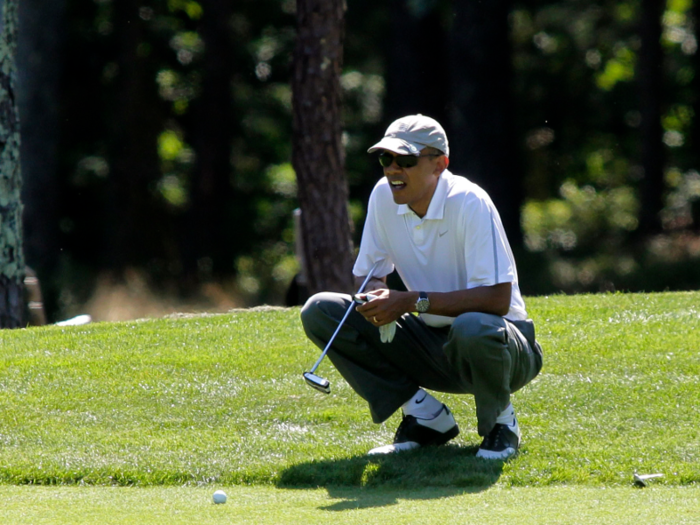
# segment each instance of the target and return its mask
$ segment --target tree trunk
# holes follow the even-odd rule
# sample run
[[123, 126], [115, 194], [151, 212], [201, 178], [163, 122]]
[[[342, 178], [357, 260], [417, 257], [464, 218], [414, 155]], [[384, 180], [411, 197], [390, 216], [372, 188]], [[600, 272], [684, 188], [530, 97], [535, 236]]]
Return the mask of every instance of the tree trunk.
[[663, 208], [664, 186], [664, 167], [665, 157], [663, 148], [661, 118], [663, 65], [663, 53], [661, 45], [661, 19], [665, 5], [663, 0], [643, 0], [640, 25], [641, 46], [637, 79], [640, 96], [641, 131], [641, 159], [643, 171], [643, 178], [640, 184], [640, 216], [637, 234], [641, 239], [662, 230], [660, 213]]
[[18, 81], [18, 105], [22, 121], [21, 131], [22, 187], [24, 246], [27, 265], [33, 268], [44, 288], [43, 295], [51, 310], [57, 299], [53, 283], [53, 272], [58, 267], [59, 247], [59, 215], [58, 208], [60, 189], [57, 173], [59, 122], [59, 90], [63, 59], [63, 39], [65, 0], [22, 0], [19, 6], [19, 27], [17, 57]]
[[292, 81], [293, 101], [293, 164], [298, 180], [298, 194], [302, 212], [302, 226], [306, 272], [310, 294], [325, 290], [349, 292], [352, 288], [352, 256], [348, 206], [348, 189], [344, 171], [344, 152], [341, 140], [341, 92], [339, 79], [342, 67], [344, 27], [344, 0], [297, 0], [297, 14], [298, 34], [294, 57], [294, 72]]
[[15, 62], [18, 28], [18, 0], [0, 0], [0, 112], [0, 190], [0, 328], [16, 328], [24, 325], [24, 310], [23, 281], [25, 268], [22, 244], [21, 204], [20, 125], [16, 101], [15, 70]]
[[[693, 112], [694, 114], [690, 136], [691, 144], [691, 164], [694, 169], [700, 172], [700, 49], [697, 49], [693, 56], [694, 70], [694, 74], [691, 86], [691, 91], [694, 97], [693, 104]], [[700, 0], [694, 0], [692, 10], [696, 42], [700, 46]], [[692, 212], [694, 227], [696, 231], [700, 231], [700, 200], [695, 200], [692, 204]]]
[[511, 244], [516, 247], [521, 245], [520, 211], [524, 202], [523, 167], [519, 161], [513, 124], [514, 114], [511, 89], [513, 77], [511, 59], [512, 54], [508, 18], [512, 2], [508, 0], [494, 0], [487, 2], [454, 1], [454, 17], [450, 45], [452, 101], [450, 141], [452, 146], [451, 160], [456, 173], [462, 174], [481, 186], [489, 193], [500, 214]]
[[196, 153], [196, 167], [191, 186], [191, 203], [186, 222], [187, 241], [183, 247], [184, 266], [188, 282], [192, 284], [207, 278], [208, 274], [223, 275], [232, 268], [233, 251], [235, 234], [225, 220], [230, 214], [228, 208], [231, 204], [231, 146], [234, 118], [232, 106], [231, 85], [234, 61], [230, 25], [231, 12], [229, 3], [216, 0], [202, 0], [203, 14], [200, 32], [205, 46], [201, 95], [193, 105], [195, 132], [193, 143]]
[[[385, 106], [386, 121], [390, 122], [407, 115], [421, 113], [436, 119], [448, 128], [446, 102], [449, 98], [449, 84], [440, 79], [441, 73], [449, 70], [447, 32], [442, 22], [439, 2], [417, 2], [410, 0], [391, 0], [387, 72], [386, 79], [387, 91]], [[426, 46], [426, 37], [430, 43]]]
[[163, 130], [162, 102], [159, 97], [155, 80], [158, 66], [151, 54], [144, 54], [141, 44], [145, 39], [144, 21], [139, 18], [140, 1], [136, 0], [120, 0], [114, 3], [115, 33], [119, 35], [117, 92], [112, 109], [110, 139], [111, 143], [110, 162], [110, 178], [111, 192], [109, 218], [110, 231], [104, 240], [106, 244], [103, 249], [106, 264], [118, 275], [130, 267], [145, 267], [160, 257], [164, 257], [165, 247], [169, 234], [160, 203], [155, 194], [155, 188], [160, 177], [160, 163], [157, 147], [158, 134]]

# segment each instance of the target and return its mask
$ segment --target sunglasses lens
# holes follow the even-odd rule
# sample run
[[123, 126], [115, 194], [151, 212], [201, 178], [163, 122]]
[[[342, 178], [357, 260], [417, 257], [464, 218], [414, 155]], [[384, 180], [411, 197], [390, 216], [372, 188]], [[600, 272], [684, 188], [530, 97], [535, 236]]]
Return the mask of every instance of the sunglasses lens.
[[410, 155], [402, 155], [394, 156], [388, 153], [384, 152], [379, 155], [379, 161], [382, 167], [387, 168], [392, 165], [394, 159], [400, 168], [408, 168], [416, 166], [418, 162], [418, 157]]
[[379, 161], [381, 166], [387, 168], [385, 167], [389, 167], [392, 164], [394, 157], [391, 155], [387, 153], [381, 153], [379, 156]]
[[416, 166], [418, 162], [418, 157], [410, 155], [405, 156], [398, 156], [396, 159], [398, 166], [402, 168], [408, 168]]

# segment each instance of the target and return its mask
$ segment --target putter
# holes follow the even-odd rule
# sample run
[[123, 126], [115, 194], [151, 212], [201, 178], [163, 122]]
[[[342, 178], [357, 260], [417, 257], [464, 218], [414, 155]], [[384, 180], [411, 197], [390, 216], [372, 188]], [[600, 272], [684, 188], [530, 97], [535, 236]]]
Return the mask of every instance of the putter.
[[[331, 346], [345, 321], [356, 304], [356, 300], [353, 299], [339, 324], [320, 356], [309, 372], [303, 372], [303, 376], [307, 384], [318, 391], [328, 394], [330, 393], [330, 384], [328, 380], [315, 374], [318, 367], [324, 358]], [[371, 269], [356, 294], [361, 294], [366, 285], [372, 277], [380, 261], [377, 261]]]

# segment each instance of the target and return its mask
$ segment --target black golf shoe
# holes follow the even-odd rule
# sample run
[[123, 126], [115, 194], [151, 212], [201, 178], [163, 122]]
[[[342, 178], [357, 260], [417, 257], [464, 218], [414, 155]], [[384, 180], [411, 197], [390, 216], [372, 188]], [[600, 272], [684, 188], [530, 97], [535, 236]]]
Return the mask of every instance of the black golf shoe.
[[434, 419], [423, 419], [408, 415], [404, 415], [402, 421], [397, 430], [392, 444], [375, 448], [369, 451], [368, 455], [387, 454], [428, 446], [435, 446], [445, 444], [459, 434], [459, 429], [449, 409], [444, 404], [442, 410]]
[[520, 438], [520, 431], [516, 418], [511, 425], [501, 424], [497, 423], [488, 435], [484, 438], [476, 455], [478, 458], [504, 460], [515, 454], [519, 448]]

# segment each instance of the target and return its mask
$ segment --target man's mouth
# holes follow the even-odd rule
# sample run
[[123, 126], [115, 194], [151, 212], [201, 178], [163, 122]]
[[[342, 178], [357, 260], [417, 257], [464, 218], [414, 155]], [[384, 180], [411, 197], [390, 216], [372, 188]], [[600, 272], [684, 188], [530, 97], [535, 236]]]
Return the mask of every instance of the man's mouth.
[[400, 189], [406, 186], [406, 183], [402, 181], [398, 180], [390, 180], [389, 182], [393, 190], [394, 189]]

